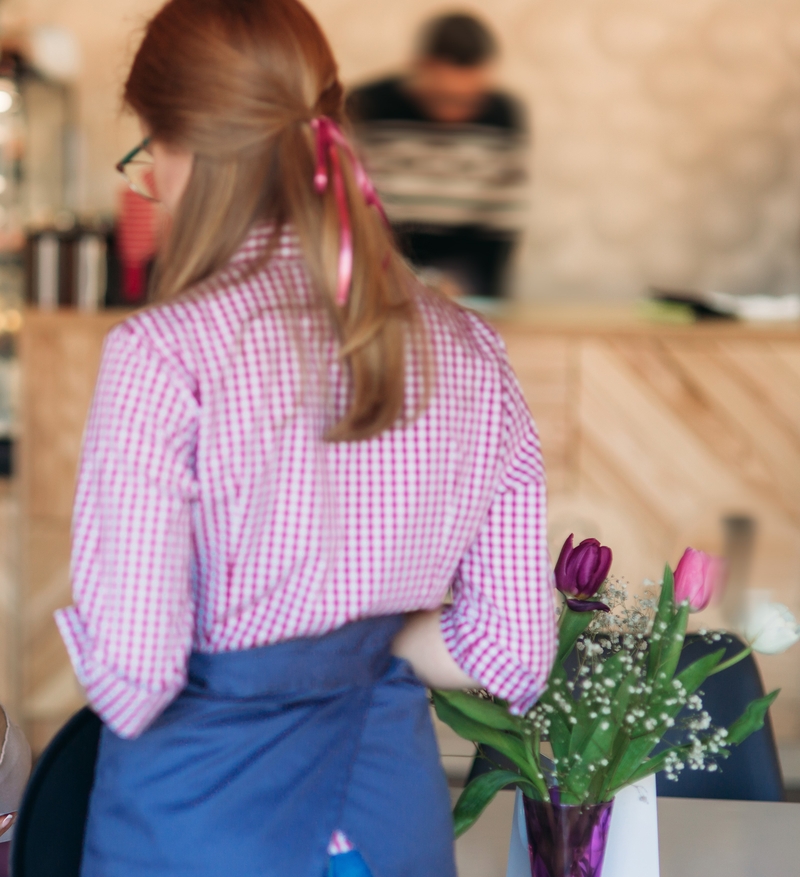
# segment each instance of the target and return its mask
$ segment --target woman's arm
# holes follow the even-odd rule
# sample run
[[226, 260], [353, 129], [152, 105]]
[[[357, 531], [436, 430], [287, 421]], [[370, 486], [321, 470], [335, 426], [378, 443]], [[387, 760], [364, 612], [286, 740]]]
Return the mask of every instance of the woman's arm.
[[[436, 685], [481, 687], [508, 702], [512, 713], [525, 714], [545, 687], [554, 657], [556, 641], [551, 569], [548, 556], [545, 476], [537, 433], [516, 378], [498, 341], [499, 393], [502, 406], [499, 441], [498, 479], [489, 505], [471, 544], [466, 547], [450, 582], [453, 602], [435, 613], [435, 619], [414, 620], [405, 636], [414, 644], [403, 649], [422, 664], [421, 676], [435, 672]], [[460, 675], [454, 674], [452, 664], [459, 668]], [[436, 621], [438, 630], [428, 630]]]
[[73, 517], [72, 573], [74, 605], [55, 614], [78, 678], [95, 710], [113, 731], [123, 737], [136, 737], [183, 689], [193, 630], [191, 582], [191, 505], [197, 494], [193, 465], [198, 407], [187, 376], [174, 361], [167, 362], [136, 329], [138, 324], [125, 323], [112, 331], [107, 340], [84, 443]]
[[469, 677], [455, 662], [447, 648], [441, 631], [440, 620], [442, 608], [433, 610], [416, 612], [409, 615], [403, 628], [394, 640], [392, 652], [395, 656], [406, 659], [411, 665], [419, 679], [430, 688], [449, 689], [480, 688], [479, 684]]

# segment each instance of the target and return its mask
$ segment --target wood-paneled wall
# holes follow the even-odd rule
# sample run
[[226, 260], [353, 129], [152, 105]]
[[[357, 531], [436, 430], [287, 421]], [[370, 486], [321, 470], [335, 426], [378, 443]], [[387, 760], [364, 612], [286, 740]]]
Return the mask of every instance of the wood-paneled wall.
[[22, 411], [19, 478], [21, 555], [17, 629], [19, 661], [16, 666], [19, 703], [14, 705], [35, 751], [40, 751], [58, 727], [84, 702], [53, 619], [53, 610], [70, 602], [70, 526], [76, 472], [85, 420], [89, 409], [105, 334], [122, 316], [114, 311], [90, 316], [71, 311], [52, 313], [30, 311], [26, 315], [20, 341], [22, 372]]
[[[721, 554], [725, 547], [723, 520], [731, 516], [752, 517], [756, 527], [755, 545], [747, 577], [748, 588], [784, 602], [800, 617], [800, 330], [780, 327], [750, 327], [733, 324], [681, 327], [656, 327], [623, 318], [617, 323], [574, 312], [572, 321], [563, 319], [566, 311], [547, 309], [498, 322], [540, 432], [549, 480], [549, 523], [551, 550], [554, 554], [571, 531], [578, 537], [596, 536], [615, 550], [614, 572], [637, 587], [646, 579], [658, 581], [665, 561], [674, 566], [687, 545]], [[772, 712], [779, 738], [800, 739], [800, 658], [795, 650], [759, 661], [767, 685], [784, 689]], [[692, 618], [693, 627], [726, 626], [731, 619], [720, 606]]]
[[[665, 561], [674, 565], [686, 545], [722, 552], [724, 516], [750, 515], [759, 528], [748, 581], [751, 587], [770, 591], [800, 616], [800, 330], [735, 326], [655, 327], [637, 321], [629, 311], [541, 309], [496, 318], [541, 434], [549, 481], [551, 550], [556, 551], [567, 534], [598, 536], [615, 550], [614, 572], [638, 586], [644, 579], [658, 580]], [[104, 334], [120, 315], [29, 314], [22, 335], [24, 402], [21, 476], [23, 563], [19, 605], [21, 645], [20, 709], [35, 747], [41, 746], [81, 701], [52, 618], [52, 610], [69, 602], [69, 528], [75, 469]], [[800, 661], [793, 651], [761, 662], [766, 683], [784, 688], [773, 712], [779, 738], [800, 740]], [[724, 622], [719, 609], [694, 618], [707, 627]]]

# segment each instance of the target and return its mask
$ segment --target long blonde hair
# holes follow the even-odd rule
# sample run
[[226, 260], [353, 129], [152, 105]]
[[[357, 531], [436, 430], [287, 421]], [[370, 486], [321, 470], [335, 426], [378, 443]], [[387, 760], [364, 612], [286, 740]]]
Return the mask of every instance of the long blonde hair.
[[396, 249], [391, 234], [373, 208], [367, 205], [344, 150], [340, 156], [353, 235], [353, 271], [349, 296], [343, 308], [335, 303], [341, 230], [332, 185], [321, 195], [314, 189], [315, 145], [310, 120], [323, 115], [343, 124], [343, 93], [332, 52], [317, 22], [298, 0], [170, 0], [150, 21], [125, 86], [125, 102], [145, 121], [155, 139], [193, 152], [194, 167], [159, 260], [157, 297], [172, 297], [216, 273], [226, 265], [255, 223], [269, 220], [278, 229], [290, 223], [299, 236], [314, 286], [329, 312], [338, 333], [351, 384], [348, 410], [328, 434], [328, 440], [346, 441], [370, 438], [395, 425], [406, 412], [405, 367], [409, 344], [425, 347], [412, 292], [412, 276]]

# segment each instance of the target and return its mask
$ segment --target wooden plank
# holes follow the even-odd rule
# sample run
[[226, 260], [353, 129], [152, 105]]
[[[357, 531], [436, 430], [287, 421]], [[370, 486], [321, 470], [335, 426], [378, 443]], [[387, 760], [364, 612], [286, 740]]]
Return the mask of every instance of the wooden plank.
[[757, 322], [715, 320], [678, 324], [654, 320], [637, 304], [595, 303], [583, 301], [574, 303], [534, 302], [525, 303], [513, 302], [493, 303], [490, 320], [503, 334], [527, 332], [531, 336], [583, 339], [641, 339], [646, 338], [683, 339], [695, 342], [726, 339], [753, 340], [759, 343], [788, 341], [796, 343], [800, 340], [800, 325], [797, 321]]
[[570, 472], [576, 439], [574, 416], [575, 345], [566, 340], [558, 338], [533, 337], [526, 331], [510, 331], [503, 335], [510, 361], [519, 379], [521, 388], [536, 423], [540, 438], [547, 474], [549, 490], [558, 492], [568, 488]]
[[76, 468], [86, 419], [99, 366], [103, 339], [110, 327], [121, 320], [125, 314], [106, 312], [92, 315], [29, 311], [26, 315], [20, 341], [20, 352], [23, 386], [21, 465], [27, 515], [70, 519], [74, 490]]
[[[707, 447], [726, 462], [727, 466], [759, 493], [780, 504], [785, 511], [800, 523], [800, 437], [758, 384], [734, 357], [726, 356], [715, 347], [701, 349], [695, 345], [673, 345], [672, 354], [694, 377], [715, 409], [719, 412], [718, 420], [726, 422], [730, 435], [736, 435], [743, 452], [735, 455], [726, 453], [728, 446], [717, 430], [708, 430], [703, 437]], [[692, 426], [699, 435], [698, 424], [693, 422]]]
[[652, 502], [637, 489], [635, 480], [631, 478], [627, 469], [620, 468], [616, 460], [609, 458], [604, 448], [589, 438], [581, 446], [581, 489], [594, 496], [603, 497], [616, 505], [637, 522], [637, 528], [653, 549], [660, 551], [660, 556], [653, 560], [657, 565], [651, 574], [656, 575], [667, 558], [665, 548], [670, 542], [675, 529], [674, 519], [660, 504]]
[[587, 342], [583, 349], [582, 364], [581, 423], [583, 441], [592, 440], [631, 482], [646, 501], [672, 517], [689, 516], [714, 493], [729, 496], [733, 502], [740, 492], [736, 481], [684, 424], [665, 409], [659, 398], [639, 375], [617, 356], [612, 348], [600, 342]]
[[0, 541], [0, 700], [12, 713], [12, 718], [19, 722], [19, 715], [15, 709], [18, 698], [18, 679], [13, 669], [18, 665], [20, 652], [18, 623], [19, 569], [19, 550], [17, 502], [14, 486], [5, 479], [0, 484], [0, 533], [3, 537]]
[[[695, 370], [684, 365], [675, 355], [675, 349], [686, 349], [678, 343], [660, 339], [638, 339], [634, 341], [621, 341], [617, 339], [608, 341], [616, 356], [625, 361], [632, 372], [639, 375], [652, 393], [669, 412], [670, 416], [682, 422], [728, 464], [740, 467], [752, 460], [753, 453], [749, 443], [745, 441], [728, 417], [702, 385]], [[690, 350], [696, 350], [696, 345], [691, 345]], [[705, 350], [707, 345], [703, 344], [700, 349]]]
[[100, 361], [103, 340], [109, 329], [126, 316], [126, 312], [104, 312], [90, 315], [71, 311], [49, 313], [31, 310], [26, 314], [19, 345], [22, 371], [22, 396], [19, 487], [22, 522], [20, 535], [21, 563], [17, 616], [18, 650], [15, 709], [36, 752], [41, 751], [52, 733], [82, 704], [83, 698], [52, 616], [54, 609], [70, 602], [70, 526], [75, 479], [83, 433]]
[[782, 365], [795, 380], [800, 380], [800, 344], [780, 342], [775, 341], [770, 344], [770, 348], [774, 353]]
[[784, 429], [792, 432], [796, 439], [800, 439], [800, 350], [795, 350], [798, 354], [796, 371], [787, 366], [788, 358], [783, 355], [788, 345], [770, 344], [720, 342], [717, 346], [727, 365], [738, 374], [742, 374], [755, 393], [762, 397], [771, 408], [772, 414], [781, 424]]

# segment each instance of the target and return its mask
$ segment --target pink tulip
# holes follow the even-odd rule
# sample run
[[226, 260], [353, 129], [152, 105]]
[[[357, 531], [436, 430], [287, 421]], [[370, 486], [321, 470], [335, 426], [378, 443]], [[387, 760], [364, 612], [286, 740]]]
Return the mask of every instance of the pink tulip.
[[675, 602], [679, 604], [688, 600], [691, 613], [698, 612], [706, 608], [712, 599], [720, 593], [725, 583], [725, 563], [722, 559], [692, 548], [687, 548], [680, 560], [674, 574], [674, 590]]

